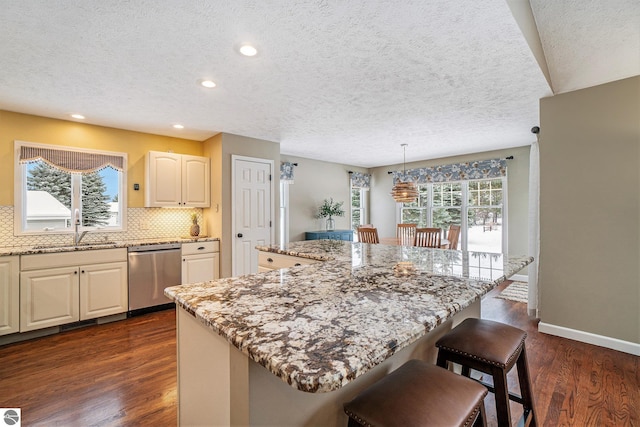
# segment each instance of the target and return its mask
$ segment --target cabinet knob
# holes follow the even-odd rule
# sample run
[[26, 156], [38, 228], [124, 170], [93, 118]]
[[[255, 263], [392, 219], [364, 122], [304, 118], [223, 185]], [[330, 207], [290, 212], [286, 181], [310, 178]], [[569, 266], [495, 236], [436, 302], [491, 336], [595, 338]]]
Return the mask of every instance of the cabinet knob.
[[300, 266], [303, 264], [299, 263], [295, 263], [294, 266]]
[[74, 274], [77, 275], [78, 273], [77, 269], [75, 272], [74, 270]]
[[243, 236], [243, 234], [242, 233], [238, 233], [237, 236], [238, 238], [242, 238]]
[[85, 272], [85, 270], [81, 270], [81, 273], [84, 274]]
[[267, 258], [267, 262], [272, 263], [273, 261], [273, 259], [271, 258]]
[[206, 248], [203, 246], [199, 247], [198, 246], [197, 250], [203, 250]]

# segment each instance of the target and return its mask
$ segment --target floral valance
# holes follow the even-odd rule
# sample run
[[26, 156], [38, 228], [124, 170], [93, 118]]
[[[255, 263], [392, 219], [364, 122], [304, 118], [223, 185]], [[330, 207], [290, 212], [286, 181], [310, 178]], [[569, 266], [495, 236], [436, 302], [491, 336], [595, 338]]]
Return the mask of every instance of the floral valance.
[[352, 188], [358, 188], [368, 190], [370, 189], [370, 185], [371, 175], [358, 172], [350, 172], [350, 179]]
[[20, 148], [20, 155], [19, 162], [23, 164], [33, 162], [38, 160], [42, 160], [52, 166], [67, 172], [80, 173], [93, 173], [110, 166], [119, 171], [124, 171], [125, 163], [124, 157], [119, 155], [113, 155], [81, 151], [63, 150], [34, 146], [22, 145]]
[[282, 162], [280, 166], [280, 182], [286, 182], [284, 183], [294, 184], [294, 166], [297, 166], [297, 163], [287, 162]]
[[392, 172], [394, 185], [397, 180], [407, 181], [413, 180], [420, 184], [435, 182], [445, 182], [497, 178], [506, 176], [507, 166], [506, 160], [502, 159], [491, 159], [454, 164], [405, 170], [407, 172], [398, 171]]

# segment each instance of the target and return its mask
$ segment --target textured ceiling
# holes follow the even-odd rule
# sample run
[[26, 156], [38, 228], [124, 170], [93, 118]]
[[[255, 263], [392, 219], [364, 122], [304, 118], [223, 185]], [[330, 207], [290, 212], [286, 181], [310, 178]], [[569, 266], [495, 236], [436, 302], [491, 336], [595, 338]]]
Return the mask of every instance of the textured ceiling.
[[[552, 93], [505, 1], [447, 0], [354, 1], [326, 0], [287, 2], [283, 1], [145, 0], [25, 0], [1, 2], [0, 15], [0, 109], [65, 119], [73, 112], [85, 114], [88, 123], [199, 140], [224, 132], [279, 142], [283, 154], [369, 167], [402, 163], [402, 143], [407, 143], [407, 161], [527, 145], [533, 140], [530, 128], [538, 123], [538, 99]], [[553, 15], [560, 8], [570, 17], [571, 7], [546, 7], [549, 2], [533, 0], [536, 22], [557, 21], [544, 26], [547, 35], [570, 40], [541, 41], [560, 87], [588, 85], [594, 76], [574, 77], [575, 65], [561, 62], [567, 51], [583, 51], [592, 46], [593, 34], [571, 35]], [[242, 42], [251, 42], [260, 50], [256, 58], [243, 57], [235, 50]], [[607, 14], [608, 37], [620, 26], [612, 20], [623, 12]], [[206, 90], [198, 85], [199, 79], [213, 79], [218, 87]], [[574, 18], [579, 22], [598, 23], [587, 11]], [[186, 129], [173, 130], [173, 123], [182, 123]], [[564, 2], [572, 6], [596, 2]]]
[[530, 0], [549, 70], [554, 93], [561, 93], [622, 79], [640, 74], [640, 0], [563, 0], [559, 1], [539, 0]]

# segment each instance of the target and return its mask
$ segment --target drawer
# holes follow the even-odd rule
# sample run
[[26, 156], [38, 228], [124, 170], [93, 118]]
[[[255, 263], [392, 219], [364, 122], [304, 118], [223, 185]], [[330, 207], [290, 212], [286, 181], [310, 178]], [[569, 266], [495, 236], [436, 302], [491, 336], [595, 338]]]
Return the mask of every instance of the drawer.
[[276, 269], [287, 268], [299, 265], [313, 264], [321, 261], [314, 260], [306, 258], [297, 257], [268, 252], [259, 251], [258, 262], [259, 267], [270, 269]]
[[21, 271], [62, 267], [83, 265], [127, 261], [127, 248], [117, 248], [115, 249], [85, 250], [54, 253], [26, 255], [21, 256]]
[[207, 241], [205, 242], [197, 242], [183, 243], [181, 252], [182, 256], [189, 255], [193, 255], [197, 254], [206, 253], [219, 252], [219, 241]]

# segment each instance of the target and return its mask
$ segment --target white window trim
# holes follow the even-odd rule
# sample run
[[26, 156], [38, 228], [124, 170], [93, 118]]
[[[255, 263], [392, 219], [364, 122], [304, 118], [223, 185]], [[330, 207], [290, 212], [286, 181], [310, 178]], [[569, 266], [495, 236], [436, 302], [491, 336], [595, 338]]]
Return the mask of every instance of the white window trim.
[[[100, 150], [80, 148], [15, 140], [14, 143], [14, 235], [19, 236], [50, 234], [73, 234], [75, 231], [73, 227], [69, 229], [58, 229], [48, 230], [44, 229], [36, 230], [24, 230], [22, 227], [22, 220], [23, 216], [26, 212], [26, 196], [24, 193], [26, 187], [23, 182], [26, 182], [26, 166], [19, 163], [21, 147], [26, 146], [39, 147], [60, 150], [110, 155], [115, 155], [123, 157], [123, 176], [119, 183], [119, 193], [122, 199], [119, 211], [119, 226], [103, 227], [88, 227], [80, 226], [78, 230], [85, 231], [98, 231], [102, 233], [117, 232], [123, 232], [127, 230], [127, 186], [128, 154], [121, 152], [115, 152]], [[72, 177], [72, 180], [77, 178]]]
[[[366, 224], [370, 223], [369, 220], [368, 204], [369, 190], [363, 188], [359, 188], [360, 194], [360, 206], [359, 210], [361, 211], [360, 220], [360, 225]], [[353, 193], [354, 188], [350, 185], [350, 191], [349, 193], [350, 197], [349, 222], [352, 227], [353, 223], [353, 213], [354, 209], [353, 206], [353, 201], [351, 197]], [[352, 231], [357, 232], [357, 229]]]

